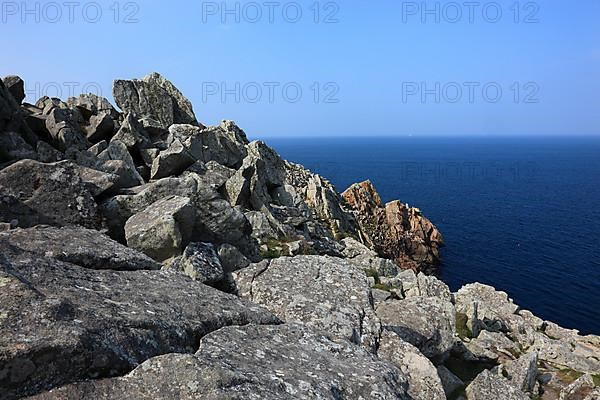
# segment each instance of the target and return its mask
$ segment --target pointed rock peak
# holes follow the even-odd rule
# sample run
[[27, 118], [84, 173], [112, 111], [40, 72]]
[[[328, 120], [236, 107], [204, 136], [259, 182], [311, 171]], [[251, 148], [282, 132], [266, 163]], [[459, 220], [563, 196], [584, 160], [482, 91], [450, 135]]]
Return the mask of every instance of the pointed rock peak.
[[370, 207], [381, 207], [383, 204], [381, 199], [375, 188], [370, 180], [366, 180], [366, 181], [359, 183], [353, 185], [345, 191], [342, 195], [347, 202], [354, 208], [359, 205], [362, 204], [368, 205]]
[[151, 119], [158, 122], [160, 128], [167, 130], [172, 124], [185, 124], [198, 125], [191, 103], [174, 84], [158, 73], [152, 73], [139, 80], [115, 80], [113, 84], [113, 95], [118, 106], [125, 112], [133, 112], [141, 118]]

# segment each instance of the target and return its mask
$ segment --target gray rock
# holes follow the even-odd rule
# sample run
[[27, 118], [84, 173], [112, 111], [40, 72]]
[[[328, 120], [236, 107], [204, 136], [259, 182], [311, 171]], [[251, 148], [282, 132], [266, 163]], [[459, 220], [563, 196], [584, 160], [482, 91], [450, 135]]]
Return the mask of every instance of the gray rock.
[[0, 79], [0, 132], [10, 131], [19, 132], [24, 129], [24, 123], [22, 114], [19, 105], [11, 93], [6, 87], [4, 83]]
[[114, 132], [115, 127], [115, 123], [108, 113], [103, 112], [99, 114], [91, 116], [89, 120], [89, 124], [85, 128], [87, 138], [90, 142], [94, 143], [110, 138]]
[[272, 218], [270, 219], [268, 214], [258, 211], [250, 211], [245, 213], [245, 215], [252, 227], [252, 236], [260, 242], [264, 242], [268, 240], [280, 237], [283, 233], [282, 229], [278, 223]]
[[52, 163], [60, 161], [64, 159], [64, 155], [59, 151], [44, 141], [40, 140], [37, 144], [36, 152], [38, 156], [37, 158], [40, 162], [47, 163]]
[[79, 174], [82, 180], [87, 186], [94, 198], [112, 191], [116, 189], [120, 183], [121, 175], [100, 171], [96, 169], [79, 166]]
[[71, 108], [77, 108], [86, 120], [90, 120], [91, 117], [95, 115], [99, 115], [104, 113], [109, 115], [111, 119], [116, 120], [119, 118], [119, 114], [106, 98], [90, 93], [82, 94], [77, 97], [72, 97], [67, 100], [67, 105]]
[[239, 170], [230, 179], [226, 185], [226, 189], [228, 198], [232, 204], [241, 206], [250, 210], [261, 211], [273, 202], [270, 192], [275, 188], [283, 185], [286, 176], [285, 163], [276, 152], [262, 142], [256, 141], [246, 146], [248, 154]]
[[478, 336], [478, 337], [464, 344], [472, 355], [480, 359], [486, 359], [496, 361], [511, 360], [518, 356], [520, 352], [518, 344], [513, 341], [504, 334], [499, 332], [482, 331]]
[[437, 371], [443, 386], [447, 398], [450, 398], [461, 389], [464, 388], [464, 382], [444, 366], [441, 365], [437, 367]]
[[255, 303], [262, 305], [287, 322], [302, 323], [314, 329], [322, 331], [334, 338], [342, 338], [364, 346], [374, 352], [379, 334], [380, 325], [370, 303], [370, 289], [364, 272], [354, 264], [345, 260], [322, 256], [297, 256], [292, 258], [280, 258], [255, 264], [233, 274], [240, 295]]
[[108, 172], [118, 174], [121, 178], [121, 187], [131, 187], [144, 184], [144, 180], [137, 171], [134, 161], [125, 144], [117, 140], [112, 140], [106, 149], [99, 154], [97, 158], [101, 164], [107, 163], [109, 161], [122, 161], [124, 165], [120, 163], [113, 163], [101, 168], [103, 168]]
[[[372, 288], [371, 293], [373, 300], [373, 305], [376, 309], [379, 305], [380, 304], [388, 300], [392, 299], [392, 295], [393, 294], [388, 291], [377, 289], [373, 289]], [[373, 285], [375, 283], [373, 278]], [[372, 278], [369, 278], [369, 280], [372, 279]]]
[[537, 353], [529, 353], [516, 360], [508, 362], [500, 367], [502, 375], [509, 379], [512, 385], [523, 392], [532, 393], [537, 383], [538, 371], [538, 357]]
[[100, 219], [97, 212], [97, 206], [91, 192], [79, 175], [79, 168], [72, 163], [67, 161], [51, 164], [45, 164], [30, 160], [22, 160], [0, 171], [0, 186], [5, 196], [12, 196], [13, 200], [21, 204], [22, 214], [14, 203], [15, 210], [8, 209], [2, 217], [9, 221], [15, 218], [19, 220], [18, 226], [24, 228], [39, 224], [46, 224], [58, 226], [73, 225], [79, 225], [90, 228], [97, 228], [100, 224]]
[[171, 176], [176, 176], [180, 174], [193, 164], [196, 161], [189, 152], [179, 140], [175, 140], [168, 149], [161, 152], [159, 154], [153, 161], [151, 173], [151, 179], [159, 179]]
[[[66, 110], [70, 109], [69, 105], [58, 98], [51, 98], [47, 96], [44, 96], [37, 100], [35, 106], [37, 109], [42, 110], [41, 113], [46, 116], [50, 114], [55, 108], [58, 108]], [[78, 111], [74, 111], [77, 115]], [[81, 117], [81, 121], [83, 121], [83, 117]]]
[[163, 261], [181, 254], [186, 245], [190, 242], [194, 227], [195, 212], [189, 198], [176, 196], [171, 196], [155, 202], [143, 211], [131, 217], [125, 225], [125, 232], [128, 246], [140, 251], [158, 261]]
[[254, 323], [276, 323], [277, 319], [259, 307], [244, 302], [237, 298], [190, 280], [186, 276], [160, 271], [132, 271], [93, 270], [34, 255], [10, 261], [12, 254], [3, 252], [0, 262], [0, 389], [3, 399], [13, 399], [33, 394], [72, 382], [123, 375], [147, 359], [161, 354], [191, 352], [196, 351], [199, 338], [224, 326]]
[[376, 314], [380, 318], [383, 329], [396, 333], [403, 340], [417, 347], [427, 357], [437, 362], [444, 360], [454, 344], [455, 320], [455, 311], [453, 306], [450, 302], [434, 297], [412, 297], [399, 301], [391, 301], [380, 304], [376, 310]]
[[46, 121], [46, 127], [55, 143], [61, 151], [66, 151], [67, 149], [84, 150], [90, 146], [85, 136], [81, 130], [81, 125], [83, 121], [81, 114], [75, 110], [66, 108], [54, 107], [48, 114]]
[[204, 149], [202, 161], [206, 162], [213, 161], [231, 168], [238, 168], [242, 163], [248, 152], [246, 148], [248, 141], [244, 132], [240, 129], [231, 121], [223, 121], [219, 127], [210, 127], [205, 129], [201, 132], [202, 142]]
[[134, 113], [141, 118], [154, 121], [157, 128], [167, 129], [174, 124], [198, 124], [193, 112], [192, 105], [173, 84], [158, 74], [154, 73], [145, 77], [141, 80], [115, 80], [113, 87], [113, 95], [118, 106], [125, 112], [130, 113]]
[[182, 256], [170, 267], [177, 269], [193, 279], [208, 285], [213, 285], [224, 279], [224, 274], [223, 268], [213, 245], [206, 243], [190, 243], [186, 248]]
[[223, 244], [219, 246], [218, 253], [219, 258], [222, 266], [225, 272], [229, 273], [240, 270], [249, 266], [250, 262], [236, 247], [229, 244]]
[[134, 148], [139, 150], [150, 147], [150, 140], [142, 125], [135, 117], [134, 114], [128, 113], [125, 117], [123, 122], [117, 133], [114, 135], [112, 140], [117, 140], [125, 144], [131, 152]]
[[210, 161], [206, 163], [197, 162], [188, 169], [188, 171], [195, 173], [199, 184], [203, 186], [207, 186], [216, 191], [220, 191], [227, 181], [236, 171], [224, 166], [214, 161]]
[[416, 399], [425, 400], [447, 400], [442, 383], [435, 367], [428, 358], [421, 354], [417, 348], [410, 344], [402, 340], [396, 335], [388, 331], [384, 331], [382, 335], [378, 352], [379, 357], [390, 362], [401, 370], [408, 380], [408, 394]]
[[34, 150], [18, 133], [12, 132], [0, 132], [0, 163], [14, 160], [29, 159], [37, 159], [38, 155]]
[[509, 331], [514, 326], [518, 325], [523, 319], [516, 314], [520, 308], [511, 301], [506, 293], [498, 291], [494, 288], [486, 285], [477, 283], [467, 285], [459, 290], [455, 295], [456, 311], [468, 315], [472, 314], [473, 303], [478, 303], [477, 312], [478, 318], [483, 328], [490, 331]]
[[445, 283], [433, 276], [428, 276], [423, 273], [419, 273], [417, 277], [420, 296], [427, 297], [437, 297], [443, 299], [447, 301], [452, 301], [452, 296], [449, 287]]
[[104, 151], [108, 148], [108, 143], [106, 140], [102, 140], [89, 148], [88, 147], [88, 152], [95, 157], [97, 157]]
[[137, 170], [132, 169], [128, 163], [122, 160], [109, 160], [102, 163], [99, 168], [100, 168], [106, 173], [112, 176], [116, 176], [116, 180], [111, 188], [111, 192], [115, 192], [119, 189], [130, 188], [135, 187], [140, 185], [143, 179], [140, 175]]
[[11, 75], [4, 78], [2, 80], [7, 89], [13, 97], [18, 104], [22, 103], [26, 96], [25, 91], [25, 86], [24, 82], [20, 77]]
[[199, 351], [194, 355], [166, 355], [149, 360], [126, 377], [108, 380], [86, 382], [66, 387], [38, 397], [37, 400], [47, 400], [87, 398], [123, 400], [136, 398], [140, 400], [161, 399], [209, 399], [232, 400], [237, 399], [262, 400], [321, 399], [333, 400], [346, 399], [412, 399], [406, 392], [406, 381], [399, 369], [376, 359], [363, 349], [342, 341], [332, 341], [325, 337], [314, 333], [304, 326], [287, 324], [276, 326], [228, 327], [203, 337]]
[[560, 365], [578, 372], [594, 374], [600, 371], [600, 358], [598, 357], [600, 346], [600, 340], [596, 337], [595, 341], [591, 336], [589, 341], [584, 337], [573, 337], [569, 339], [553, 339], [542, 333], [537, 333], [533, 343], [527, 351], [537, 352], [540, 360], [551, 363]]
[[194, 125], [180, 124], [176, 124], [169, 127], [169, 135], [167, 140], [167, 144], [171, 145], [173, 142], [178, 141], [182, 144], [191, 156], [196, 160], [207, 162], [211, 159], [204, 154], [210, 151], [209, 147], [204, 145], [203, 136], [203, 128]]
[[468, 400], [529, 400], [529, 396], [514, 387], [505, 379], [486, 370], [479, 374], [475, 380], [466, 388], [466, 392]]
[[164, 198], [172, 195], [181, 196], [189, 196], [195, 193], [199, 190], [197, 181], [191, 176], [187, 176], [180, 178], [166, 178], [131, 189], [125, 194], [115, 196], [107, 200], [100, 205], [101, 212], [107, 221], [111, 236], [120, 241], [125, 241], [124, 227], [127, 220], [133, 215], [143, 211], [153, 203]]
[[91, 269], [108, 269], [125, 271], [140, 270], [155, 270], [160, 269], [160, 265], [145, 255], [111, 240], [111, 239], [97, 231], [78, 227], [66, 227], [60, 228], [44, 226], [39, 226], [34, 228], [24, 229], [15, 229], [5, 233], [0, 233], [0, 246], [5, 252], [10, 247], [13, 251], [17, 250], [42, 257], [51, 258]]
[[365, 245], [354, 238], [349, 237], [347, 238], [343, 238], [341, 241], [344, 246], [343, 254], [345, 258], [352, 258], [363, 257], [376, 258], [378, 257], [377, 253]]

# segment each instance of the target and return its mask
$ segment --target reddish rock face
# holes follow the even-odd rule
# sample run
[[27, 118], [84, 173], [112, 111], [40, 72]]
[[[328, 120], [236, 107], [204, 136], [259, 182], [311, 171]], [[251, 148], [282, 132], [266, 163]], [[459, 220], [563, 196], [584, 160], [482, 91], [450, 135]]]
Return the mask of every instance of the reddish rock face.
[[361, 239], [376, 251], [381, 257], [393, 259], [402, 269], [427, 270], [440, 263], [439, 249], [444, 245], [443, 237], [436, 227], [415, 208], [411, 208], [397, 200], [384, 205], [380, 197], [370, 181], [366, 181], [352, 186], [343, 193], [347, 205], [353, 212], [360, 226]]

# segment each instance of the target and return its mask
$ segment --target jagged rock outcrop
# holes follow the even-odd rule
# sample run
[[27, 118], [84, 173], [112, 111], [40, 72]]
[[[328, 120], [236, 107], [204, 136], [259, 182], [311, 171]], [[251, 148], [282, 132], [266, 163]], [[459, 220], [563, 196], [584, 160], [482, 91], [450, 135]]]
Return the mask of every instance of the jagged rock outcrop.
[[421, 214], [420, 210], [408, 206], [397, 201], [384, 204], [370, 181], [366, 181], [352, 186], [342, 194], [348, 206], [352, 209], [359, 224], [363, 240], [381, 256], [395, 261], [400, 266], [405, 269], [426, 270], [438, 264], [440, 260], [439, 250], [444, 244], [442, 236], [435, 226]]
[[113, 88], [113, 95], [118, 106], [125, 112], [133, 112], [144, 121], [146, 127], [150, 128], [166, 130], [173, 124], [197, 124], [192, 105], [174, 85], [159, 74], [153, 73], [140, 80], [115, 80]]
[[10, 93], [13, 97], [17, 104], [21, 104], [26, 97], [24, 81], [18, 76], [8, 76], [2, 79], [2, 80], [6, 88]]
[[21, 78], [7, 77], [0, 85], [0, 400], [39, 394], [39, 399], [235, 399], [492, 399], [595, 400], [600, 390], [600, 338], [561, 328], [518, 307], [505, 294], [483, 284], [468, 285], [455, 293], [434, 276], [425, 275], [438, 261], [442, 235], [419, 211], [396, 201], [384, 205], [370, 182], [354, 185], [341, 196], [327, 179], [285, 160], [263, 142], [249, 142], [244, 131], [230, 120], [208, 128], [197, 121], [188, 99], [161, 75], [153, 74], [141, 80], [115, 81], [114, 94], [122, 113], [101, 97], [87, 93], [67, 100], [43, 97], [34, 104], [22, 103]]
[[254, 326], [225, 328], [204, 337], [201, 341], [199, 351], [194, 355], [169, 355], [151, 359], [123, 378], [86, 382], [66, 387], [34, 398], [38, 400], [81, 399], [86, 398], [122, 400], [134, 398], [138, 400], [163, 399], [220, 399], [224, 400], [243, 399], [279, 400], [286, 399], [412, 399], [406, 393], [406, 382], [398, 369], [377, 359], [366, 351], [345, 341], [333, 341], [300, 325], [287, 324], [278, 326]]

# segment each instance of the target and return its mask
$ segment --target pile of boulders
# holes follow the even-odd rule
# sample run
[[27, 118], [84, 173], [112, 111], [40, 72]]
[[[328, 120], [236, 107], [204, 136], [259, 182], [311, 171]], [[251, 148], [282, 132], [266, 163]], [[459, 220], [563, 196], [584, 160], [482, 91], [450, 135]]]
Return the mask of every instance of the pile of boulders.
[[0, 80], [0, 400], [33, 396], [40, 399], [296, 399], [597, 399], [600, 394], [600, 338], [563, 329], [517, 307], [504, 293], [477, 283], [453, 293], [436, 277], [425, 275], [440, 261], [441, 233], [420, 212], [397, 201], [384, 204], [369, 181], [355, 185], [341, 195], [328, 180], [280, 157], [262, 141], [250, 142], [243, 130], [230, 120], [211, 127], [197, 121], [191, 104], [173, 84], [156, 73], [139, 80], [115, 80], [113, 94], [119, 110], [106, 99], [89, 93], [65, 100], [43, 97], [34, 104], [25, 103], [24, 80], [14, 76]]

